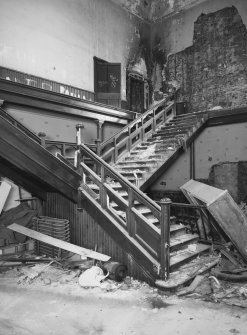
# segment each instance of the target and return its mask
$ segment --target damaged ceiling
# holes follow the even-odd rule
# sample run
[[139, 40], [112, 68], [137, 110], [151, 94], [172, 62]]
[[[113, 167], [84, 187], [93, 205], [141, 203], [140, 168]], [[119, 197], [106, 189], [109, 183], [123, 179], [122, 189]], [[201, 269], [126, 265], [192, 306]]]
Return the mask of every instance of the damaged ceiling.
[[163, 17], [173, 15], [185, 10], [189, 9], [202, 3], [209, 0], [110, 0], [120, 6], [132, 14], [141, 18], [142, 19], [150, 21], [155, 21]]

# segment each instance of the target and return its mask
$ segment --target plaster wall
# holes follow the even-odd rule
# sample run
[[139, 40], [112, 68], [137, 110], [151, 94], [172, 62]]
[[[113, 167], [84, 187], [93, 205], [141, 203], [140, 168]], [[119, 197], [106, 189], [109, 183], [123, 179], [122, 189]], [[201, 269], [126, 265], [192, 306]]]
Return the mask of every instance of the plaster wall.
[[177, 53], [192, 45], [193, 41], [194, 23], [202, 13], [206, 14], [215, 12], [226, 7], [235, 6], [242, 17], [243, 22], [247, 27], [247, 4], [246, 0], [201, 0], [197, 1], [193, 0], [173, 0], [169, 1], [165, 0], [157, 0], [155, 3], [155, 11], [153, 15], [154, 22], [152, 26], [151, 39], [152, 37], [152, 49], [157, 48], [164, 51], [166, 55]]
[[[26, 107], [16, 106], [9, 103], [6, 107], [6, 111], [13, 116], [16, 120], [20, 122], [36, 134], [42, 132], [46, 134], [46, 139], [49, 140], [76, 143], [76, 126], [79, 122], [84, 124], [83, 135], [83, 143], [93, 143], [97, 138], [97, 126], [96, 121], [84, 118], [83, 117], [67, 116], [54, 112], [48, 112], [41, 109]], [[113, 124], [105, 122], [103, 125], [103, 140], [107, 139], [122, 129], [123, 125]]]
[[[212, 166], [224, 162], [232, 162], [247, 161], [247, 123], [238, 123], [229, 125], [209, 127], [204, 130], [195, 141], [195, 179], [200, 180], [208, 180], [210, 172]], [[191, 179], [190, 174], [190, 148], [188, 151], [183, 153], [175, 163], [155, 182], [151, 188], [151, 191], [176, 191], [186, 182]]]
[[128, 62], [134, 58], [142, 36], [148, 33], [149, 25], [141, 19], [108, 0], [44, 0], [40, 1], [26, 0], [1, 0], [0, 41], [0, 65], [6, 67], [88, 90], [94, 92], [94, 76], [93, 57], [95, 56], [110, 62], [119, 62], [122, 66], [122, 76], [121, 91], [122, 99], [126, 99], [126, 67]]

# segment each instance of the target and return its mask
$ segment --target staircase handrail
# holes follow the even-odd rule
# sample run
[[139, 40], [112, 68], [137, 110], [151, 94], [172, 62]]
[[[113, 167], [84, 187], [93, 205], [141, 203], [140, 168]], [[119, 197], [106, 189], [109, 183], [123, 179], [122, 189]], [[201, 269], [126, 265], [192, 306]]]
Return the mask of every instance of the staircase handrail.
[[[151, 108], [121, 129], [120, 131], [112, 136], [108, 139], [102, 142], [99, 146], [99, 152], [100, 156], [105, 157], [109, 150], [105, 153], [103, 151], [106, 147], [107, 145], [112, 144], [113, 147], [116, 146], [117, 139], [119, 139], [122, 135], [126, 134], [125, 139], [126, 140], [121, 140], [121, 143], [126, 142], [127, 136], [128, 138], [131, 132], [131, 129], [139, 124], [141, 124], [141, 125], [138, 129], [138, 134], [142, 134], [143, 137], [142, 140], [146, 137], [145, 134], [144, 127], [146, 127], [145, 119], [149, 116], [153, 119], [155, 118], [156, 120], [154, 120], [153, 125], [152, 124], [152, 120], [149, 122], [152, 127], [152, 130], [154, 133], [156, 125], [156, 121], [163, 114], [164, 114], [164, 119], [165, 121], [167, 117], [166, 114], [172, 107], [174, 111], [175, 104], [174, 101], [169, 100], [169, 98], [165, 98]], [[164, 107], [156, 116], [155, 114], [156, 110], [164, 105]], [[134, 143], [134, 145], [129, 144], [128, 147], [128, 151], [134, 147], [137, 143]]]
[[[142, 246], [159, 264], [157, 268], [157, 272], [163, 280], [169, 278], [170, 260], [170, 212], [171, 200], [163, 202], [159, 205], [136, 187], [100, 157], [83, 144], [78, 144], [79, 150], [79, 156], [81, 160], [80, 166], [82, 178], [82, 182], [79, 190], [85, 194], [90, 195], [90, 202], [97, 206], [98, 200], [102, 209], [111, 213], [113, 218], [117, 219], [120, 224], [129, 235], [129, 243], [134, 240]], [[157, 218], [160, 224], [160, 229], [153, 224], [149, 222], [145, 216], [135, 208], [135, 201], [147, 207], [155, 218]], [[109, 204], [109, 198], [120, 207], [120, 210], [125, 212], [126, 217], [124, 220], [118, 217], [117, 212], [115, 215], [113, 209]], [[128, 196], [128, 200], [125, 199], [114, 190], [113, 185], [116, 183], [120, 184], [123, 189], [127, 190]], [[95, 161], [96, 169], [92, 170], [83, 162], [83, 154]], [[91, 189], [87, 183], [87, 177], [99, 188], [99, 195]], [[114, 184], [107, 183], [107, 176], [114, 179]]]
[[21, 130], [27, 135], [37, 142], [37, 143], [41, 144], [41, 139], [35, 133], [25, 126], [20, 122], [18, 121], [7, 112], [3, 109], [5, 108], [0, 107], [1, 114], [0, 115], [16, 127]]
[[122, 133], [131, 126], [137, 123], [144, 118], [152, 111], [156, 108], [160, 107], [163, 103], [167, 101], [167, 98], [164, 98], [152, 107], [147, 110], [147, 111], [142, 114], [138, 114], [140, 115], [135, 119], [129, 123], [118, 132], [114, 134], [109, 138], [105, 140], [101, 143], [101, 146], [103, 146], [107, 143], [111, 142], [111, 141], [114, 137], [120, 133]]

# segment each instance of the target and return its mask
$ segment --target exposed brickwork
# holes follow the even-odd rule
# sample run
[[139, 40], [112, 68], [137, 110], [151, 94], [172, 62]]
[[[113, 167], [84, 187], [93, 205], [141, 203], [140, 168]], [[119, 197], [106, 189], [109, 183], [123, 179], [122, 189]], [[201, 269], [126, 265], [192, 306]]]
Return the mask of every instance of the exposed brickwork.
[[243, 161], [237, 162], [225, 162], [214, 165], [211, 169], [209, 176], [209, 184], [216, 187], [223, 189], [227, 189], [230, 194], [234, 199], [238, 203], [242, 202], [247, 203], [247, 191], [246, 187], [247, 177], [247, 162]]
[[181, 88], [178, 97], [179, 101], [188, 101], [190, 110], [195, 111], [207, 109], [216, 106], [231, 107], [247, 105], [247, 30], [236, 8], [234, 7], [228, 7], [213, 13], [199, 16], [194, 25], [194, 37], [192, 46], [176, 54], [170, 55], [166, 66], [166, 80], [164, 89], [167, 90], [169, 86], [169, 82], [179, 82]]

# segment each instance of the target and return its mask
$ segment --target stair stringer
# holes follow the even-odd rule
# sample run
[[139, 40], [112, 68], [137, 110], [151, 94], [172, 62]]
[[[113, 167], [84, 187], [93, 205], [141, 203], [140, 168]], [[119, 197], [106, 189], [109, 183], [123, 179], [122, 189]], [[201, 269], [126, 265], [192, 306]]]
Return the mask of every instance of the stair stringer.
[[132, 237], [128, 233], [114, 218], [109, 212], [102, 208], [100, 204], [82, 188], [79, 188], [79, 201], [80, 207], [86, 211], [99, 225], [126, 253], [130, 255], [138, 267], [140, 267], [145, 274], [148, 278], [151, 283], [155, 283], [155, 279], [159, 278], [158, 272], [160, 268], [160, 263], [155, 259]]

